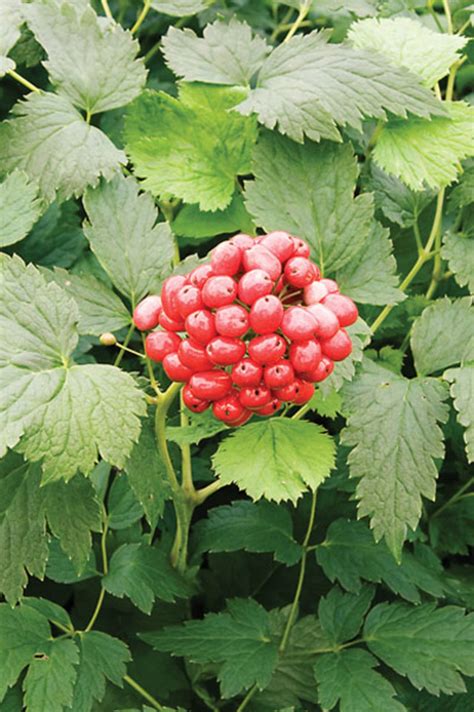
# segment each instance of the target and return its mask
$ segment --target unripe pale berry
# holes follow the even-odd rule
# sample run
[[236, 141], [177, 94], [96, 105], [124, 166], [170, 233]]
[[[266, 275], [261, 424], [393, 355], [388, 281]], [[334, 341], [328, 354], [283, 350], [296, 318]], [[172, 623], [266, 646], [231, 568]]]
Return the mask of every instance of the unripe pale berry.
[[207, 345], [211, 339], [215, 337], [217, 333], [215, 326], [215, 317], [209, 310], [201, 309], [189, 315], [185, 321], [185, 328], [189, 335], [202, 344]]
[[239, 399], [242, 405], [248, 409], [259, 408], [266, 405], [272, 401], [273, 397], [269, 388], [262, 384], [255, 387], [245, 387], [241, 389]]
[[156, 331], [148, 334], [145, 340], [145, 351], [147, 356], [152, 360], [157, 362], [161, 362], [167, 354], [177, 351], [181, 343], [181, 339], [176, 333], [165, 331]]
[[327, 295], [322, 301], [323, 305], [329, 308], [336, 316], [341, 326], [344, 327], [349, 326], [357, 321], [358, 315], [358, 311], [356, 306], [352, 300], [348, 297], [337, 293], [332, 293]]
[[260, 297], [270, 294], [273, 288], [273, 282], [267, 272], [260, 269], [255, 269], [248, 272], [241, 277], [238, 286], [238, 296], [240, 300], [246, 304], [251, 305]]
[[318, 326], [318, 323], [312, 314], [305, 307], [297, 306], [293, 306], [286, 310], [282, 320], [281, 327], [282, 332], [291, 340], [301, 341], [305, 341], [312, 338]]
[[287, 282], [291, 285], [300, 289], [309, 285], [315, 278], [314, 266], [306, 257], [295, 256], [297, 257], [292, 257], [286, 262], [284, 270], [284, 275]]
[[254, 338], [249, 342], [248, 349], [248, 353], [252, 360], [259, 364], [265, 365], [276, 362], [282, 358], [286, 351], [287, 345], [284, 339], [279, 334], [266, 334]]
[[268, 273], [268, 274], [273, 281], [276, 281], [280, 275], [282, 270], [280, 260], [271, 252], [261, 244], [252, 247], [245, 251], [242, 258], [244, 269], [248, 272], [255, 269], [260, 269]]
[[243, 358], [233, 366], [231, 374], [232, 379], [235, 384], [241, 387], [246, 386], [257, 386], [262, 381], [263, 375], [263, 370], [261, 365], [249, 358]]
[[306, 307], [307, 311], [317, 320], [317, 328], [315, 333], [318, 338], [325, 339], [331, 338], [340, 328], [339, 322], [335, 314], [323, 304], [317, 303]]
[[229, 242], [223, 242], [214, 249], [211, 259], [211, 267], [215, 275], [223, 275], [234, 276], [239, 270], [242, 259], [242, 253], [238, 246]]
[[157, 295], [149, 295], [136, 306], [133, 315], [133, 321], [136, 327], [141, 331], [148, 331], [156, 327], [159, 322], [159, 318], [162, 307], [161, 297]]
[[195, 373], [190, 378], [189, 385], [194, 395], [198, 398], [209, 401], [215, 401], [221, 399], [230, 391], [232, 383], [230, 377], [226, 372], [218, 370], [212, 370]]
[[237, 295], [237, 284], [230, 276], [224, 275], [210, 277], [205, 283], [202, 290], [202, 300], [207, 307], [216, 308], [232, 303]]
[[280, 326], [284, 312], [283, 306], [279, 298], [273, 295], [266, 295], [256, 300], [253, 304], [250, 311], [250, 327], [258, 334], [264, 334], [276, 331]]
[[283, 263], [293, 255], [295, 248], [294, 240], [287, 232], [281, 231], [274, 231], [264, 236], [261, 242], [261, 244], [271, 252]]
[[246, 309], [239, 305], [233, 304], [218, 308], [215, 313], [215, 324], [217, 332], [223, 336], [236, 337], [244, 335], [249, 327], [249, 315]]
[[241, 340], [233, 337], [217, 336], [209, 342], [206, 348], [206, 353], [209, 358], [215, 365], [226, 366], [235, 364], [242, 359], [245, 353], [246, 349], [245, 343]]
[[193, 370], [186, 366], [181, 360], [176, 352], [170, 352], [163, 359], [163, 367], [166, 373], [171, 380], [179, 382], [188, 382], [193, 373]]
[[100, 341], [101, 345], [106, 346], [112, 346], [116, 344], [117, 343], [117, 339], [113, 333], [109, 332], [104, 332], [100, 337]]
[[324, 355], [334, 361], [341, 361], [348, 357], [352, 351], [352, 342], [345, 329], [341, 328], [336, 334], [329, 339], [321, 341], [321, 348]]
[[186, 277], [181, 275], [173, 275], [165, 280], [162, 287], [161, 296], [163, 309], [168, 317], [174, 321], [178, 321], [181, 319], [176, 298], [179, 291], [186, 283]]
[[181, 319], [185, 319], [189, 314], [202, 308], [203, 306], [202, 298], [200, 289], [190, 284], [185, 284], [178, 292], [176, 296], [176, 303]]
[[205, 346], [195, 340], [190, 338], [191, 339], [182, 340], [178, 349], [178, 354], [181, 360], [185, 365], [193, 370], [193, 372], [210, 370], [213, 368], [213, 364], [210, 360], [207, 355]]

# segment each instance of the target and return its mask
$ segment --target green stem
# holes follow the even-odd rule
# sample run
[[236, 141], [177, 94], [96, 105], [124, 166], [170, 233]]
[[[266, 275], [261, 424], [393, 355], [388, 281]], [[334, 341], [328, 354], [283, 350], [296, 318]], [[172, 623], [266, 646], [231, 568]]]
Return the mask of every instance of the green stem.
[[143, 7], [135, 23], [131, 29], [131, 33], [134, 34], [136, 33], [142, 24], [146, 17], [150, 9], [151, 5], [151, 0], [145, 0]]
[[111, 19], [113, 18], [113, 17], [112, 13], [108, 4], [108, 0], [101, 0], [102, 7], [106, 16]]
[[127, 334], [122, 345], [121, 344], [120, 350], [114, 362], [113, 366], [119, 366], [129, 343], [131, 339], [135, 329], [135, 325], [132, 323], [130, 326]]
[[158, 396], [162, 395], [160, 388], [154, 374], [153, 366], [151, 361], [146, 354], [146, 347], [145, 336], [146, 335], [142, 334], [142, 341], [143, 347], [145, 354], [145, 360], [151, 386], [155, 392]]
[[[187, 442], [180, 445], [182, 460], [182, 490], [192, 498], [194, 497], [195, 491], [192, 473], [192, 463], [190, 446]], [[181, 391], [180, 423], [181, 427], [185, 428], [189, 426], [189, 420], [185, 408]]]
[[[106, 541], [108, 530], [108, 517], [104, 506], [103, 511], [103, 529], [101, 539], [102, 567], [104, 577], [108, 572], [108, 558], [106, 545]], [[105, 589], [101, 586], [101, 590], [93, 613], [89, 622], [84, 630], [86, 633], [92, 630], [101, 610], [105, 596]]]
[[304, 1], [300, 8], [297, 18], [291, 26], [283, 41], [284, 44], [289, 41], [300, 27], [307, 15], [310, 9], [311, 4], [311, 0], [304, 0]]
[[210, 484], [196, 491], [194, 496], [194, 500], [196, 504], [200, 504], [204, 502], [207, 498], [216, 492], [220, 489], [226, 485], [219, 480], [215, 480]]
[[161, 47], [161, 43], [162, 41], [160, 37], [160, 40], [156, 42], [144, 56], [143, 59], [144, 63], [146, 64], [157, 54]]
[[242, 702], [237, 709], [236, 712], [243, 712], [243, 711], [251, 700], [258, 690], [258, 686], [255, 684], [254, 686], [249, 689], [247, 693]]
[[449, 499], [439, 508], [431, 515], [431, 519], [436, 517], [459, 499], [460, 499], [465, 492], [474, 484], [474, 475], [461, 487], [457, 490], [453, 496]]
[[41, 90], [29, 81], [14, 70], [8, 70], [7, 74], [13, 78], [31, 91], [38, 93], [41, 93]]
[[447, 21], [448, 31], [449, 34], [453, 34], [453, 26], [451, 12], [448, 0], [443, 0], [443, 6]]
[[149, 693], [138, 683], [132, 678], [128, 675], [123, 676], [123, 680], [139, 694], [155, 709], [163, 712], [165, 708]]
[[280, 23], [276, 26], [271, 35], [270, 41], [274, 42], [282, 30], [282, 27], [287, 25], [293, 13], [293, 8], [290, 7]]
[[298, 420], [302, 418], [306, 413], [310, 411], [312, 407], [310, 403], [311, 402], [309, 402], [299, 408], [291, 417], [291, 419]]
[[175, 397], [181, 388], [181, 384], [174, 382], [170, 386], [162, 395], [159, 399], [155, 415], [155, 431], [157, 446], [165, 466], [166, 474], [173, 493], [176, 494], [180, 489], [179, 484], [169, 452], [166, 437], [166, 420], [169, 409]]

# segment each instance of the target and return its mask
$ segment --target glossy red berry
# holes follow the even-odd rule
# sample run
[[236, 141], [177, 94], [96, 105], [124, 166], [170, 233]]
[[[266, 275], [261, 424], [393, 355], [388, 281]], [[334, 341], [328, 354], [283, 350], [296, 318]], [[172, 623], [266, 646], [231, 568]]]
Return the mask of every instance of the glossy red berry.
[[284, 313], [284, 309], [281, 301], [277, 296], [271, 295], [266, 295], [256, 300], [253, 304], [250, 311], [250, 325], [254, 332], [258, 334], [264, 334], [276, 331], [280, 326]]
[[306, 341], [292, 343], [289, 349], [289, 355], [290, 361], [294, 369], [298, 372], [305, 372], [312, 371], [318, 364], [322, 357], [321, 349], [319, 343], [314, 339], [310, 339]]
[[266, 405], [272, 401], [273, 397], [269, 388], [262, 384], [255, 387], [245, 387], [241, 389], [239, 397], [241, 404], [245, 407], [249, 409], [259, 408]]
[[339, 330], [340, 326], [339, 322], [335, 314], [323, 304], [317, 303], [306, 307], [307, 311], [313, 315], [317, 322], [316, 336], [325, 339], [330, 338]]
[[188, 384], [184, 386], [182, 393], [183, 399], [184, 404], [193, 412], [200, 413], [204, 411], [209, 407], [210, 403], [209, 401], [202, 400], [196, 397]]
[[238, 246], [229, 242], [223, 242], [214, 249], [211, 259], [211, 267], [215, 275], [225, 275], [232, 276], [237, 274], [241, 265], [242, 257], [242, 251]]
[[292, 402], [297, 395], [298, 387], [298, 380], [294, 378], [291, 382], [279, 388], [273, 390], [273, 395], [278, 399], [284, 402]]
[[326, 379], [333, 372], [334, 368], [334, 362], [330, 359], [325, 356], [323, 356], [321, 360], [315, 369], [308, 373], [304, 374], [304, 380], [314, 383], [320, 382]]
[[283, 263], [293, 255], [295, 248], [294, 240], [287, 232], [281, 231], [274, 231], [264, 236], [261, 242], [261, 244], [271, 252]]
[[318, 326], [318, 323], [312, 314], [305, 307], [297, 306], [292, 306], [285, 311], [281, 325], [281, 330], [290, 340], [301, 341], [305, 341], [312, 338]]
[[205, 283], [202, 290], [202, 298], [205, 305], [211, 308], [217, 308], [232, 303], [237, 295], [237, 284], [230, 276], [224, 275], [210, 277]]
[[296, 379], [297, 383], [294, 396], [292, 402], [296, 405], [301, 405], [307, 403], [311, 399], [314, 394], [315, 390], [315, 386], [313, 384], [303, 380]]
[[217, 332], [222, 336], [235, 337], [239, 337], [246, 333], [249, 327], [249, 315], [246, 309], [239, 305], [233, 304], [218, 308], [215, 313], [215, 324]]
[[200, 399], [210, 401], [215, 401], [221, 399], [230, 391], [232, 384], [230, 376], [226, 372], [219, 370], [213, 370], [194, 373], [191, 377], [189, 384], [192, 391], [195, 396]]
[[249, 358], [244, 358], [234, 365], [231, 373], [232, 381], [237, 385], [241, 387], [248, 386], [258, 386], [262, 380], [263, 374], [263, 367]]
[[266, 405], [259, 408], [255, 409], [255, 414], [261, 416], [270, 416], [277, 412], [282, 406], [282, 402], [277, 398], [272, 398], [272, 400]]
[[249, 355], [254, 362], [264, 365], [279, 361], [284, 355], [286, 351], [287, 345], [284, 339], [279, 334], [268, 334], [255, 337], [249, 342], [248, 349]]
[[176, 352], [171, 352], [164, 357], [163, 362], [163, 367], [167, 375], [171, 380], [181, 382], [187, 382], [191, 377], [193, 373], [193, 370], [186, 366], [181, 360]]
[[231, 238], [229, 242], [234, 245], [241, 249], [242, 251], [248, 249], [254, 245], [254, 238], [248, 235], [243, 233], [239, 233]]
[[291, 285], [300, 289], [309, 285], [315, 278], [314, 265], [306, 257], [295, 256], [297, 257], [292, 257], [286, 262], [284, 270], [284, 275], [287, 282]]
[[210, 360], [207, 355], [205, 346], [191, 338], [190, 339], [182, 340], [178, 349], [178, 355], [183, 363], [194, 372], [210, 370], [213, 368], [213, 364]]
[[327, 295], [322, 302], [324, 306], [328, 307], [336, 316], [341, 326], [344, 327], [354, 324], [358, 317], [358, 311], [356, 306], [352, 300], [348, 297], [337, 293], [333, 293]]
[[238, 391], [232, 390], [223, 398], [213, 403], [213, 413], [215, 417], [224, 422], [228, 423], [232, 423], [240, 418], [247, 413], [247, 409], [242, 404], [239, 399], [239, 395]]
[[189, 314], [202, 308], [203, 304], [200, 289], [190, 284], [185, 284], [178, 292], [176, 296], [176, 302], [181, 319], [185, 319]]
[[247, 409], [244, 409], [244, 412], [241, 417], [229, 424], [232, 427], [238, 427], [245, 424], [252, 417], [253, 413], [253, 412]]
[[260, 269], [254, 269], [244, 274], [240, 279], [238, 286], [238, 296], [240, 300], [246, 304], [251, 305], [260, 297], [270, 294], [273, 288], [273, 282], [267, 272]]
[[162, 310], [159, 317], [159, 324], [165, 329], [169, 331], [183, 331], [185, 327], [184, 320], [180, 319], [176, 320], [171, 319], [164, 310]]
[[248, 272], [256, 269], [260, 269], [267, 273], [273, 281], [277, 280], [281, 273], [282, 269], [280, 260], [262, 244], [257, 244], [245, 251], [242, 258], [244, 269]]
[[147, 331], [156, 327], [159, 322], [159, 318], [162, 308], [162, 302], [160, 296], [156, 295], [149, 295], [137, 305], [133, 313], [133, 321], [136, 327], [141, 331]]
[[172, 332], [162, 331], [155, 331], [147, 335], [145, 341], [145, 351], [147, 356], [152, 360], [157, 362], [161, 362], [167, 354], [177, 351], [182, 339], [178, 335]]
[[165, 280], [162, 287], [161, 296], [163, 309], [169, 318], [175, 321], [179, 321], [181, 318], [178, 307], [177, 300], [177, 295], [180, 290], [186, 283], [186, 277], [181, 275], [173, 275]]
[[321, 348], [324, 355], [334, 361], [341, 361], [348, 357], [352, 351], [352, 342], [345, 329], [341, 328], [336, 334], [329, 339], [321, 341]]
[[185, 328], [189, 335], [201, 344], [207, 345], [208, 342], [218, 334], [215, 327], [215, 317], [209, 310], [203, 309], [192, 313], [185, 319]]
[[309, 258], [310, 254], [310, 249], [308, 244], [302, 240], [298, 238], [293, 238], [294, 244], [294, 256]]
[[306, 305], [309, 305], [321, 302], [329, 293], [325, 285], [320, 282], [322, 281], [313, 281], [311, 284], [304, 288], [304, 294], [303, 298]]
[[201, 290], [205, 283], [213, 274], [211, 265], [207, 264], [202, 264], [204, 265], [200, 265], [191, 271], [188, 277], [189, 283]]
[[241, 340], [236, 338], [221, 336], [217, 336], [209, 342], [206, 348], [206, 353], [209, 358], [215, 365], [226, 366], [235, 364], [242, 359], [245, 354], [246, 348], [245, 343]]
[[280, 388], [292, 382], [295, 377], [294, 370], [290, 362], [283, 359], [273, 364], [266, 366], [264, 370], [264, 382], [267, 387], [271, 389], [275, 389]]
[[320, 280], [320, 282], [323, 286], [325, 286], [328, 291], [328, 293], [339, 293], [339, 289], [336, 281], [326, 278], [324, 278]]

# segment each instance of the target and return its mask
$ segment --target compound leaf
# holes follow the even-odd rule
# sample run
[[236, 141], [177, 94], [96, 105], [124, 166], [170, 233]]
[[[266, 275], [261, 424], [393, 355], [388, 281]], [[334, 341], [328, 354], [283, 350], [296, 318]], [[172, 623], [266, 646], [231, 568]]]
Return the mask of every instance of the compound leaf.
[[125, 475], [119, 475], [114, 480], [108, 493], [107, 505], [108, 519], [109, 526], [113, 529], [118, 530], [125, 529], [141, 519], [143, 515], [143, 508], [136, 498], [127, 478]]
[[34, 182], [30, 182], [26, 173], [16, 170], [8, 176], [0, 186], [0, 247], [4, 247], [22, 240], [30, 230], [38, 218], [41, 212], [41, 203], [37, 198], [37, 186]]
[[75, 641], [70, 639], [62, 638], [48, 641], [42, 652], [41, 656], [36, 655], [30, 664], [25, 678], [23, 682], [24, 702], [29, 712], [63, 712], [65, 707], [70, 707], [72, 701], [73, 689], [77, 673], [76, 666], [79, 660], [78, 650]]
[[323, 629], [335, 645], [348, 641], [355, 637], [360, 630], [365, 616], [371, 604], [375, 591], [373, 587], [363, 586], [358, 594], [344, 593], [336, 586], [325, 596], [320, 599], [318, 610], [319, 620]]
[[457, 414], [458, 421], [465, 429], [464, 437], [468, 462], [474, 462], [474, 364], [471, 363], [459, 368], [450, 369], [444, 373], [443, 377], [450, 383], [450, 392]]

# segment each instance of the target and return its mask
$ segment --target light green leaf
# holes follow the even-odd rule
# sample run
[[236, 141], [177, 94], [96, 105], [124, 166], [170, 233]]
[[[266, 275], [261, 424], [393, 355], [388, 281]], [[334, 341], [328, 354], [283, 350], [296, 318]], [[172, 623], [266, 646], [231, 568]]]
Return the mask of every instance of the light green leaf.
[[54, 640], [50, 640], [45, 647], [41, 657], [36, 656], [30, 665], [23, 683], [24, 699], [28, 712], [63, 712], [65, 707], [70, 707], [72, 700], [73, 688], [77, 673], [76, 666], [79, 661], [78, 649], [74, 640], [61, 638]]
[[179, 100], [163, 92], [145, 92], [128, 111], [125, 127], [126, 146], [139, 176], [145, 179], [142, 185], [154, 194], [166, 198], [175, 196], [189, 203], [198, 203], [202, 210], [212, 211], [227, 208], [234, 194], [236, 176], [250, 173], [250, 153], [256, 138], [256, 124], [254, 120], [230, 111], [246, 93], [243, 89], [190, 84], [181, 86]]
[[191, 29], [179, 30], [171, 26], [163, 40], [163, 47], [166, 63], [175, 74], [189, 82], [204, 82], [229, 85], [249, 85], [251, 79], [258, 70], [270, 49], [261, 37], [252, 36], [251, 28], [245, 23], [233, 18], [228, 24], [218, 21], [205, 27], [202, 38], [197, 37]]
[[438, 470], [435, 460], [444, 458], [443, 434], [438, 424], [447, 421], [448, 409], [444, 403], [447, 393], [442, 383], [430, 378], [408, 380], [374, 363], [367, 359], [357, 378], [345, 386], [344, 397], [345, 410], [349, 415], [342, 439], [343, 444], [354, 447], [348, 458], [351, 476], [360, 478], [356, 492], [359, 517], [370, 515], [372, 528], [377, 541], [384, 537], [395, 558], [400, 559], [402, 546], [407, 534], [407, 526], [416, 529], [422, 510], [422, 496], [434, 500]]
[[406, 17], [377, 19], [373, 18], [360, 21], [351, 26], [348, 35], [348, 40], [355, 48], [374, 52], [378, 52], [386, 57], [390, 63], [405, 68], [422, 79], [425, 86], [433, 87], [435, 83], [447, 75], [452, 64], [461, 58], [458, 52], [467, 44], [467, 37], [439, 32], [430, 29], [420, 21]]
[[234, 194], [229, 206], [222, 211], [206, 212], [201, 211], [197, 205], [186, 205], [182, 207], [177, 216], [171, 225], [173, 232], [184, 237], [199, 239], [225, 233], [242, 232], [253, 235], [256, 231], [250, 216], [246, 211], [241, 194]]
[[254, 503], [247, 501], [235, 501], [230, 505], [213, 508], [206, 519], [200, 521], [193, 527], [193, 537], [196, 553], [237, 551], [241, 549], [255, 553], [273, 552], [275, 560], [293, 566], [301, 557], [302, 549], [293, 537], [291, 516], [286, 509], [265, 501]]
[[34, 182], [30, 182], [27, 175], [23, 171], [15, 170], [0, 185], [0, 248], [21, 241], [29, 232], [41, 213], [41, 203], [37, 198], [38, 187]]
[[167, 223], [156, 224], [158, 213], [151, 196], [147, 193], [139, 193], [139, 184], [131, 177], [118, 176], [109, 183], [102, 181], [97, 189], [89, 189], [84, 197], [84, 204], [89, 221], [84, 224], [84, 231], [94, 253], [116, 287], [135, 304], [148, 292], [169, 269], [173, 252], [173, 239]]
[[353, 521], [338, 519], [331, 524], [326, 534], [326, 538], [316, 549], [317, 560], [327, 577], [333, 582], [337, 580], [348, 591], [357, 594], [361, 591], [362, 579], [374, 583], [384, 583], [396, 594], [414, 603], [421, 603], [420, 591], [436, 597], [444, 597], [444, 589], [442, 580], [443, 570], [439, 561], [427, 548], [416, 547], [414, 553], [404, 549], [399, 565], [395, 560], [384, 541], [376, 543], [372, 534], [364, 522]]
[[471, 363], [459, 368], [450, 369], [443, 374], [443, 378], [451, 384], [450, 388], [450, 392], [457, 414], [458, 421], [465, 429], [464, 437], [468, 462], [474, 462], [474, 364]]
[[146, 633], [140, 636], [157, 650], [187, 657], [190, 661], [203, 663], [210, 662], [221, 664], [218, 676], [223, 698], [229, 698], [256, 684], [259, 689], [263, 689], [269, 682], [278, 660], [278, 652], [277, 643], [272, 641], [269, 614], [262, 606], [252, 599], [233, 599], [228, 602], [228, 612], [207, 614], [203, 620], [190, 621], [180, 626], [171, 626], [154, 633]]
[[[222, 441], [212, 459], [213, 467], [224, 485], [234, 483], [254, 500], [264, 498], [278, 502], [286, 500], [296, 502], [303, 493], [309, 489], [315, 491], [319, 485], [329, 474], [334, 464], [335, 448], [332, 438], [318, 425], [304, 421], [276, 418], [253, 423], [237, 430]], [[242, 452], [249, 453], [244, 463], [242, 459]]]
[[159, 12], [173, 16], [178, 17], [193, 15], [205, 9], [209, 3], [209, 0], [151, 0], [151, 6]]
[[70, 616], [61, 606], [47, 599], [41, 598], [27, 597], [23, 599], [22, 606], [27, 606], [32, 608], [49, 620], [61, 624], [72, 631], [74, 630]]
[[229, 429], [222, 421], [218, 421], [209, 410], [199, 414], [193, 413], [189, 415], [189, 425], [185, 426], [167, 426], [166, 431], [167, 439], [179, 445], [189, 445], [198, 444], [203, 440]]
[[[74, 302], [54, 283], [47, 283], [33, 265], [26, 266], [19, 258], [0, 255], [3, 281], [0, 304], [0, 323], [5, 337], [0, 358], [2, 397], [0, 450], [16, 446], [30, 461], [42, 460], [43, 480], [70, 479], [78, 470], [86, 474], [91, 471], [100, 454], [107, 462], [118, 467], [123, 466], [140, 431], [139, 417], [145, 414], [144, 398], [130, 375], [112, 366], [93, 364], [78, 366], [70, 363], [70, 356], [77, 344], [78, 337], [75, 326], [78, 316]], [[119, 399], [122, 407], [116, 407]]]
[[141, 519], [143, 515], [143, 508], [136, 498], [125, 475], [120, 475], [115, 478], [109, 491], [107, 503], [108, 518], [109, 526], [115, 530], [125, 529]]
[[382, 227], [379, 223], [374, 221], [368, 236], [361, 250], [355, 255], [353, 259], [337, 272], [337, 280], [342, 292], [357, 302], [380, 305], [397, 303], [404, 299], [404, 295], [398, 287], [399, 281], [396, 273], [397, 269], [397, 263], [392, 253], [393, 247], [389, 230]]
[[0, 125], [0, 164], [5, 172], [18, 168], [25, 171], [30, 179], [38, 182], [42, 196], [49, 201], [67, 199], [73, 195], [79, 196], [88, 185], [95, 185], [101, 175], [110, 179], [122, 163], [126, 163], [125, 154], [117, 149], [104, 133], [87, 123], [67, 98], [50, 93], [32, 94], [24, 101], [18, 102], [11, 112], [16, 116]]
[[368, 712], [368, 710], [383, 710], [387, 712], [403, 712], [407, 709], [399, 702], [394, 699], [396, 692], [390, 682], [373, 669], [378, 665], [378, 661], [366, 651], [361, 649], [343, 650], [337, 653], [320, 655], [315, 665], [315, 674], [318, 684], [320, 705], [326, 710], [331, 710], [339, 703], [339, 712]]
[[309, 404], [312, 410], [316, 411], [320, 416], [328, 418], [335, 419], [340, 412], [341, 414], [342, 404], [341, 394], [334, 390], [330, 390], [326, 396], [320, 389], [317, 389], [314, 394]]
[[410, 343], [415, 362], [415, 366], [418, 374], [423, 375], [430, 374], [468, 360], [474, 359], [474, 309], [471, 296], [454, 300], [444, 297], [426, 308], [414, 322]]
[[173, 602], [176, 598], [187, 597], [190, 593], [190, 587], [171, 566], [166, 553], [155, 547], [137, 543], [138, 544], [125, 544], [115, 551], [110, 562], [109, 572], [102, 580], [102, 584], [105, 590], [111, 594], [120, 598], [126, 596], [141, 610], [147, 614], [151, 613], [155, 598], [169, 602]]
[[24, 6], [24, 12], [29, 26], [48, 54], [48, 60], [43, 63], [59, 93], [68, 97], [73, 104], [93, 114], [116, 108], [128, 103], [138, 95], [144, 86], [147, 73], [142, 59], [135, 59], [140, 44], [116, 22], [103, 22], [90, 7], [81, 8], [72, 3], [59, 3], [55, 0], [42, 0], [42, 2]]
[[414, 192], [396, 177], [384, 172], [375, 163], [371, 162], [370, 167], [370, 172], [362, 182], [365, 189], [373, 192], [376, 209], [381, 210], [387, 219], [403, 227], [412, 227], [421, 213], [433, 199], [435, 195], [433, 191]]
[[449, 694], [465, 691], [465, 685], [460, 673], [474, 676], [474, 657], [472, 653], [474, 642], [474, 614], [466, 616], [462, 608], [451, 606], [436, 609], [435, 605], [429, 604], [413, 607], [399, 603], [383, 603], [375, 607], [367, 617], [364, 629], [364, 636], [371, 651], [401, 675], [407, 676], [412, 685], [418, 689], [425, 688], [432, 694], [437, 695], [441, 692]]
[[371, 330], [364, 320], [359, 317], [356, 323], [346, 328], [352, 342], [352, 353], [343, 361], [336, 363], [333, 373], [329, 377], [319, 384], [318, 390], [326, 397], [334, 390], [339, 391], [346, 381], [350, 381], [354, 378], [356, 364], [362, 360], [363, 356], [363, 349], [367, 346], [370, 341]]
[[351, 261], [364, 245], [372, 225], [373, 211], [372, 195], [365, 194], [354, 197], [358, 172], [356, 159], [349, 144], [339, 145], [328, 142], [317, 144], [308, 141], [301, 146], [283, 137], [267, 132], [260, 139], [253, 153], [253, 171], [256, 179], [245, 184], [246, 207], [255, 220], [256, 224], [268, 231], [283, 229], [309, 242], [313, 256], [323, 271], [329, 273], [339, 269]]
[[102, 632], [90, 631], [81, 635], [79, 641], [80, 657], [76, 683], [74, 689], [72, 705], [72, 712], [91, 712], [94, 702], [100, 703], [105, 694], [107, 680], [120, 687], [124, 686], [122, 680], [126, 672], [126, 665], [131, 659], [128, 647], [120, 640]]
[[20, 27], [23, 21], [22, 4], [21, 0], [2, 0], [0, 7], [0, 78], [9, 71], [15, 68], [15, 62], [7, 57], [9, 52], [20, 37]]
[[461, 287], [467, 286], [470, 293], [474, 293], [474, 235], [458, 233], [452, 233], [448, 231], [444, 236], [441, 254], [444, 259], [448, 261], [449, 267], [453, 273], [456, 281]]
[[474, 162], [472, 159], [467, 161], [463, 167], [463, 171], [459, 178], [459, 180], [452, 190], [449, 195], [448, 212], [452, 212], [468, 206], [474, 203]]
[[375, 591], [373, 587], [363, 586], [358, 594], [343, 593], [338, 587], [333, 587], [328, 594], [320, 599], [318, 610], [319, 619], [322, 627], [335, 645], [351, 640], [358, 634], [361, 628], [366, 614], [371, 604]]
[[474, 108], [462, 102], [454, 102], [448, 106], [449, 116], [444, 117], [436, 116], [429, 120], [424, 118], [392, 119], [382, 129], [373, 152], [374, 161], [385, 171], [396, 176], [414, 190], [422, 190], [427, 187], [438, 189], [454, 181], [460, 169], [460, 161], [469, 156], [474, 155], [474, 139], [472, 128], [474, 117]]

